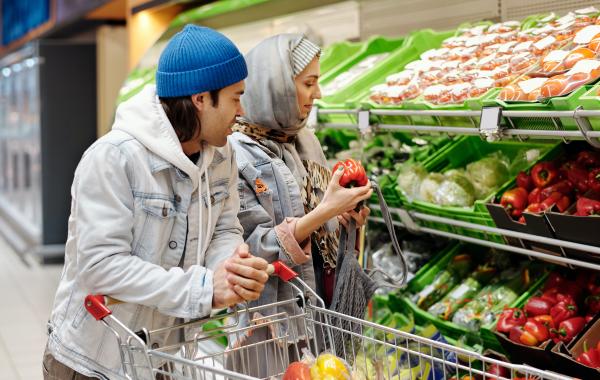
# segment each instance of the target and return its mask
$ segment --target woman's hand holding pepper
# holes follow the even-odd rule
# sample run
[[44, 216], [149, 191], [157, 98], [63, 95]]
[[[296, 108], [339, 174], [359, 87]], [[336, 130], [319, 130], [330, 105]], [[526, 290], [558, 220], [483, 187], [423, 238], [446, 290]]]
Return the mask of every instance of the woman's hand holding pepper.
[[373, 191], [369, 180], [366, 185], [352, 188], [346, 188], [340, 185], [340, 180], [344, 174], [345, 169], [343, 166], [339, 166], [333, 173], [332, 177], [321, 203], [317, 208], [323, 209], [328, 216], [328, 219], [348, 213], [352, 212], [360, 202], [370, 198]]

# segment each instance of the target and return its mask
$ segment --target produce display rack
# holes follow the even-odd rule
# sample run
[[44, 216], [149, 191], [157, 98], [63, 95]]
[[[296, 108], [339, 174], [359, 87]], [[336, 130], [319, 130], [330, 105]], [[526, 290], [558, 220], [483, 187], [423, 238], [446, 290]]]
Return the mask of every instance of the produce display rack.
[[[483, 139], [490, 142], [506, 139], [526, 140], [530, 138], [543, 139], [559, 139], [567, 142], [573, 140], [585, 140], [593, 147], [600, 148], [600, 132], [592, 129], [590, 119], [600, 119], [600, 110], [586, 110], [580, 107], [571, 111], [504, 111], [499, 107], [484, 107], [482, 111], [459, 110], [413, 110], [315, 109], [309, 122], [317, 128], [360, 129], [361, 139], [376, 131], [400, 131], [418, 134], [479, 135]], [[419, 225], [419, 222], [433, 222], [443, 225], [462, 228], [480, 232], [484, 235], [514, 238], [558, 247], [562, 250], [571, 249], [593, 254], [600, 255], [600, 247], [499, 228], [471, 223], [399, 208], [391, 208], [396, 218], [395, 224], [417, 233], [426, 233], [447, 238], [499, 249], [571, 267], [585, 268], [600, 271], [600, 265], [580, 259], [552, 254], [523, 247], [500, 243], [493, 239], [478, 238]], [[439, 126], [385, 124], [377, 122], [378, 116], [419, 116], [468, 118], [471, 122], [471, 126], [460, 127], [439, 125]], [[517, 118], [543, 118], [547, 121], [548, 129], [530, 129], [514, 128], [513, 120]], [[346, 114], [351, 116], [355, 123], [319, 123], [319, 116], [326, 114]], [[564, 130], [560, 119], [570, 118], [578, 128], [577, 130]], [[383, 222], [383, 218], [372, 216], [371, 220], [375, 222]], [[379, 209], [377, 205], [370, 205], [375, 212]]]

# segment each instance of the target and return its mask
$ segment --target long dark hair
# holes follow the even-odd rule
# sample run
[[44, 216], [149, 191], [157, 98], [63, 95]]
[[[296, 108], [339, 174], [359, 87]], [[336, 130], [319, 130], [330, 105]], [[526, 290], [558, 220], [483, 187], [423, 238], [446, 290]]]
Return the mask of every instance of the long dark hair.
[[[184, 96], [182, 97], [171, 97], [159, 98], [162, 106], [181, 143], [187, 142], [196, 136], [200, 131], [201, 125], [197, 110], [190, 96]], [[210, 96], [214, 107], [218, 107], [219, 94], [219, 90], [210, 91]]]

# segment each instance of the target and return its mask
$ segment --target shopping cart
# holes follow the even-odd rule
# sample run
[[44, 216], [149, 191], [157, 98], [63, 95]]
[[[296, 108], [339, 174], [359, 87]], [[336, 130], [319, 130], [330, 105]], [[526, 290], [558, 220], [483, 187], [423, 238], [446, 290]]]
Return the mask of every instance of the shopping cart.
[[[297, 291], [297, 298], [261, 306], [234, 310], [225, 315], [182, 323], [175, 326], [149, 331], [133, 332], [112, 315], [106, 304], [107, 297], [89, 295], [85, 301], [86, 309], [98, 320], [105, 324], [116, 337], [126, 379], [280, 379], [290, 363], [308, 352], [314, 356], [327, 351], [337, 353], [353, 371], [353, 379], [401, 380], [424, 379], [513, 379], [564, 380], [572, 378], [524, 365], [516, 365], [496, 360], [468, 350], [327, 310], [322, 301], [292, 270], [279, 261], [269, 266], [271, 272]], [[150, 343], [153, 336], [167, 333], [182, 337], [180, 342], [162, 347]], [[301, 312], [294, 316], [286, 313], [261, 314], [264, 310], [293, 303], [299, 304]], [[251, 336], [261, 329], [268, 331], [264, 338], [248, 345], [240, 344], [244, 337]], [[500, 377], [484, 372], [493, 365], [504, 367], [509, 371], [508, 377]], [[216, 319], [226, 321], [224, 325], [211, 329], [200, 329]], [[344, 347], [333, 347], [335, 334], [341, 334]], [[216, 345], [214, 341], [227, 336], [229, 342], [226, 346]], [[303, 333], [299, 334], [295, 326], [303, 327]], [[239, 323], [245, 315], [249, 323]], [[194, 331], [193, 337], [189, 338], [189, 331]]]

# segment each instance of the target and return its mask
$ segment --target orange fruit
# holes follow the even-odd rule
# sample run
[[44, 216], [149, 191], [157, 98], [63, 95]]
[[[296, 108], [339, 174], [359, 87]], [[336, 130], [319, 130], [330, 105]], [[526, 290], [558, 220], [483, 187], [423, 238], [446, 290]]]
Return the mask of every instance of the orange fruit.
[[589, 49], [596, 53], [600, 53], [600, 34], [598, 34], [591, 40], [588, 46], [589, 46]]
[[564, 91], [567, 84], [567, 78], [563, 75], [558, 75], [546, 81], [540, 88], [540, 93], [542, 97], [548, 97], [559, 96]]

